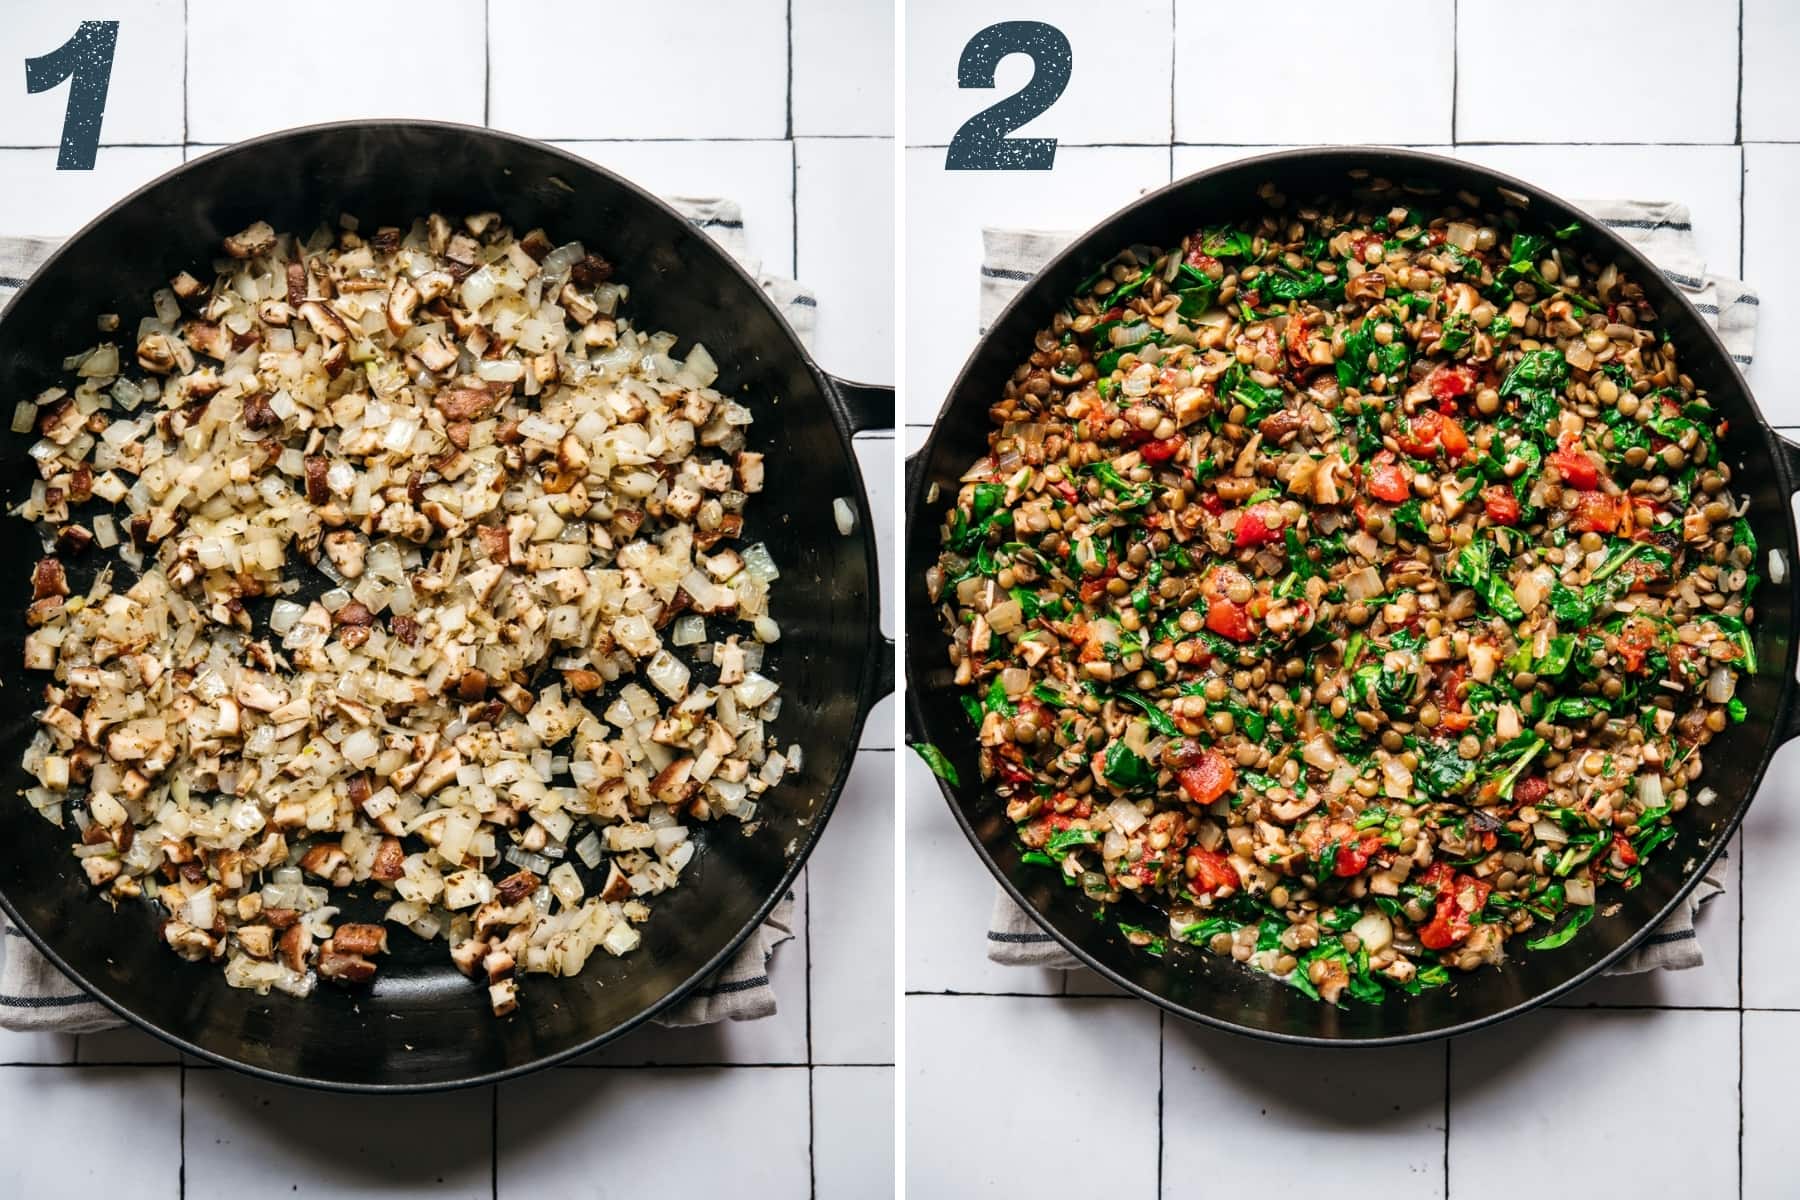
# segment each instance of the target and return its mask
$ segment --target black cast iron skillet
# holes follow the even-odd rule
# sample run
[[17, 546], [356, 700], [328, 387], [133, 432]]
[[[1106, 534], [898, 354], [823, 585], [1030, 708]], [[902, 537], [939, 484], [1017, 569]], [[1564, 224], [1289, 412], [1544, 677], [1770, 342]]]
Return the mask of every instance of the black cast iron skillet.
[[[787, 891], [819, 835], [847, 777], [868, 709], [893, 687], [893, 646], [879, 635], [875, 530], [850, 443], [854, 431], [893, 426], [893, 390], [841, 382], [821, 372], [750, 276], [671, 208], [608, 170], [541, 144], [475, 127], [379, 120], [319, 126], [259, 138], [194, 160], [127, 197], [76, 234], [28, 283], [0, 316], [0, 395], [28, 398], [56, 380], [61, 356], [95, 341], [95, 314], [116, 311], [130, 334], [154, 290], [183, 268], [207, 278], [223, 237], [258, 219], [304, 234], [348, 211], [368, 230], [425, 215], [498, 211], [519, 232], [542, 225], [556, 241], [577, 240], [613, 262], [632, 292], [624, 310], [642, 330], [666, 329], [706, 345], [721, 366], [720, 391], [744, 396], [757, 415], [751, 443], [768, 454], [767, 488], [747, 511], [746, 541], [765, 540], [783, 573], [771, 601], [783, 633], [766, 666], [785, 698], [773, 735], [804, 746], [803, 769], [770, 794], [749, 837], [736, 821], [698, 827], [699, 850], [680, 887], [656, 899], [640, 950], [619, 959], [598, 951], [577, 978], [526, 977], [517, 1014], [495, 1020], [480, 989], [451, 967], [443, 947], [397, 932], [372, 989], [352, 993], [322, 985], [308, 1001], [227, 988], [217, 967], [189, 965], [158, 945], [152, 905], [124, 905], [116, 915], [88, 889], [68, 849], [69, 837], [15, 799], [0, 805], [0, 904], [40, 949], [114, 1011], [190, 1053], [280, 1081], [347, 1090], [416, 1091], [494, 1081], [567, 1058], [618, 1036], [682, 998], [726, 959]], [[21, 520], [0, 519], [0, 560], [14, 563], [14, 602], [0, 606], [0, 745], [0, 792], [11, 798], [30, 782], [16, 764], [32, 732], [41, 682], [20, 671], [28, 565], [41, 553], [36, 534]], [[10, 505], [31, 483], [27, 437], [5, 440]], [[853, 503], [857, 528], [847, 537], [834, 527], [833, 497]]]
[[[1184, 1018], [1272, 1040], [1327, 1045], [1399, 1043], [1467, 1031], [1525, 1011], [1594, 978], [1641, 941], [1685, 898], [1737, 828], [1776, 747], [1800, 732], [1794, 701], [1795, 658], [1790, 633], [1799, 579], [1770, 580], [1758, 591], [1755, 642], [1761, 670], [1738, 686], [1750, 715], [1709, 744], [1703, 781], [1718, 792], [1709, 808], [1690, 807], [1678, 817], [1680, 837], [1645, 866], [1642, 885], [1630, 893], [1608, 888], [1602, 900], [1621, 904], [1616, 915], [1598, 917], [1566, 947], [1536, 953], [1509, 942], [1510, 960], [1417, 998], [1335, 1008], [1309, 1000], [1291, 987], [1193, 947], [1172, 947], [1162, 960], [1127, 945], [1111, 921], [1095, 921], [1091, 905], [1049, 871], [1020, 862], [1020, 848], [999, 803], [979, 785], [973, 734], [956, 698], [937, 614], [924, 592], [924, 575], [939, 553], [939, 527], [963, 471], [986, 452], [987, 410], [1013, 368], [1031, 352], [1033, 337], [1085, 277], [1130, 244], [1169, 245], [1201, 225], [1260, 215], [1257, 187], [1269, 181], [1294, 204], [1362, 186], [1348, 174], [1358, 168], [1420, 192], [1393, 192], [1391, 202], [1425, 206], [1431, 193], [1472, 192], [1497, 209], [1497, 187], [1530, 198], [1531, 221], [1554, 229], [1578, 219], [1584, 227], [1575, 244], [1617, 262], [1643, 285], [1679, 351], [1680, 361], [1730, 423], [1720, 449], [1735, 471], [1734, 488], [1751, 496], [1750, 521], [1763, 552], [1776, 551], [1791, 568], [1796, 551], [1789, 501], [1800, 477], [1800, 450], [1769, 430], [1724, 346], [1675, 287], [1630, 245], [1570, 205], [1525, 183], [1472, 164], [1421, 153], [1380, 148], [1341, 147], [1286, 152], [1245, 159], [1188, 177], [1133, 203], [1091, 229], [1037, 274], [980, 341], [954, 385], [925, 446], [910, 464], [905, 561], [907, 708], [910, 740], [931, 741], [954, 763], [963, 784], [941, 788], [968, 837], [1008, 892], [1072, 953], [1115, 984]], [[1162, 918], [1140, 904], [1141, 924], [1159, 928]], [[934, 484], [941, 498], [924, 500]]]

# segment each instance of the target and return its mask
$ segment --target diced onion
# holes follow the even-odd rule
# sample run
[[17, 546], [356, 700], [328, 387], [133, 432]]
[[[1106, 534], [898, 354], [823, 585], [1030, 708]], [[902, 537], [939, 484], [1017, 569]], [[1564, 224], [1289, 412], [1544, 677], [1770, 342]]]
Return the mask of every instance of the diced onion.
[[1112, 828], [1127, 836], [1134, 833], [1146, 823], [1147, 819], [1133, 803], [1123, 799], [1117, 799], [1107, 806], [1106, 813]]

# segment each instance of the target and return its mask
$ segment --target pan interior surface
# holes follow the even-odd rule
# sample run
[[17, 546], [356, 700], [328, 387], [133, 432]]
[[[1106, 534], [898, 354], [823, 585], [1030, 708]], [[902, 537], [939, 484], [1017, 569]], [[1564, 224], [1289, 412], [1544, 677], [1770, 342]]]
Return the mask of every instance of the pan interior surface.
[[[1182, 1017], [1273, 1040], [1339, 1045], [1428, 1039], [1482, 1026], [1540, 1004], [1599, 974], [1645, 937], [1686, 897], [1736, 829], [1777, 745], [1792, 733], [1788, 716], [1795, 666], [1791, 635], [1795, 582], [1766, 583], [1758, 593], [1754, 637], [1760, 670], [1738, 683], [1749, 717], [1713, 738], [1703, 779], [1717, 799], [1680, 814], [1678, 839], [1649, 860], [1636, 890], [1603, 889], [1602, 915], [1560, 950], [1534, 952], [1509, 944], [1509, 960], [1417, 997], [1335, 1007], [1313, 1001], [1290, 986], [1197, 948], [1173, 943], [1160, 959], [1127, 944], [1112, 920], [1096, 921], [1092, 905], [1048, 870], [1020, 861], [1021, 847], [1000, 803], [981, 788], [973, 733], [961, 711], [938, 616], [924, 589], [925, 572], [937, 559], [941, 521], [968, 465], [987, 453], [988, 408], [1064, 299], [1116, 253], [1132, 245], [1169, 246], [1194, 229], [1263, 214], [1258, 189], [1269, 183], [1293, 203], [1360, 193], [1380, 212], [1397, 204], [1429, 209], [1434, 198], [1472, 192], [1489, 208], [1524, 200], [1529, 221], [1555, 228], [1580, 220], [1579, 248], [1613, 260], [1642, 283], [1685, 367], [1729, 424], [1720, 452], [1734, 469], [1734, 490], [1750, 498], [1748, 517], [1765, 559], [1771, 550], [1795, 562], [1795, 534], [1788, 510], [1795, 477], [1789, 448], [1768, 429], [1722, 344], [1670, 282], [1623, 240], [1571, 206], [1510, 177], [1439, 156], [1378, 148], [1344, 147], [1279, 153], [1243, 160], [1181, 180], [1130, 205], [1077, 239], [1023, 290], [977, 346], [945, 401], [931, 436], [910, 470], [905, 554], [909, 734], [938, 747], [953, 765], [962, 783], [939, 785], [974, 846], [1006, 889], [1072, 952], [1123, 988]], [[1166, 923], [1157, 911], [1131, 900], [1110, 915], [1154, 929]]]
[[[129, 197], [84, 230], [36, 274], [0, 319], [0, 390], [27, 398], [60, 381], [60, 358], [96, 342], [95, 315], [120, 313], [123, 352], [154, 291], [183, 269], [207, 279], [222, 238], [258, 220], [302, 236], [348, 212], [367, 230], [440, 212], [453, 216], [495, 210], [519, 232], [541, 225], [556, 242], [575, 240], [614, 263], [632, 293], [622, 311], [641, 329], [678, 333], [678, 355], [703, 342], [722, 368], [716, 387], [752, 406], [751, 446], [768, 454], [767, 488], [747, 507], [743, 543], [766, 542], [783, 575], [771, 593], [772, 614], [784, 632], [764, 668], [782, 687], [783, 709], [769, 731], [780, 744], [805, 747], [804, 766], [768, 794], [751, 828], [732, 821], [694, 826], [699, 849], [678, 887], [654, 899], [640, 949], [622, 958], [596, 953], [578, 977], [525, 976], [519, 1012], [506, 1019], [490, 1016], [484, 989], [455, 971], [444, 947], [396, 930], [373, 986], [353, 992], [321, 985], [308, 1000], [229, 988], [217, 966], [186, 964], [158, 942], [156, 914], [147, 903], [110, 908], [90, 890], [69, 849], [72, 834], [41, 819], [17, 795], [34, 783], [17, 764], [33, 732], [43, 678], [22, 673], [26, 566], [44, 553], [36, 533], [19, 519], [0, 520], [0, 553], [20, 567], [0, 624], [0, 656], [15, 666], [0, 694], [0, 841], [0, 901], [44, 949], [118, 1012], [196, 1054], [289, 1082], [344, 1089], [419, 1090], [494, 1080], [586, 1050], [646, 1020], [718, 965], [784, 894], [821, 831], [848, 771], [874, 684], [876, 591], [872, 537], [837, 532], [831, 499], [841, 496], [869, 511], [835, 397], [752, 279], [674, 211], [593, 164], [538, 144], [476, 128], [413, 122], [360, 122], [275, 134], [198, 159]], [[9, 505], [30, 489], [29, 437], [10, 435]], [[385, 903], [365, 895], [346, 910], [378, 915]]]

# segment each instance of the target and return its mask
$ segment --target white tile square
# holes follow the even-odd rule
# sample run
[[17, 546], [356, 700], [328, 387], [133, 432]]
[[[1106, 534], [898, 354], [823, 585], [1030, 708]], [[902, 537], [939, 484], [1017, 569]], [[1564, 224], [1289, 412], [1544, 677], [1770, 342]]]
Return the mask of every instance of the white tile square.
[[77, 1041], [74, 1035], [0, 1030], [0, 1064], [33, 1064], [72, 1063], [76, 1060]]
[[1558, 1002], [1558, 1007], [1619, 1006], [1734, 1007], [1739, 1003], [1740, 917], [1742, 906], [1741, 876], [1743, 848], [1741, 836], [1728, 846], [1729, 871], [1727, 891], [1704, 904], [1696, 918], [1695, 927], [1704, 958], [1703, 965], [1680, 971], [1658, 970], [1632, 975], [1607, 976], [1591, 982]]
[[1741, 151], [1737, 146], [1519, 146], [1461, 146], [1456, 156], [1513, 175], [1576, 204], [1599, 199], [1675, 200], [1689, 206], [1697, 246], [1712, 273], [1734, 277], [1739, 269]]
[[[1298, 148], [1305, 143], [1291, 143], [1279, 145], [1184, 144], [1172, 147], [1173, 179], [1178, 180], [1195, 173], [1242, 159], [1279, 151]], [[1453, 154], [1453, 148], [1447, 143], [1438, 144], [1406, 143], [1411, 148], [1447, 156]], [[1393, 146], [1399, 143], [1384, 143]]]
[[1787, 0], [1742, 0], [1742, 136], [1746, 141], [1800, 139], [1800, 110], [1796, 110], [1793, 65], [1800, 56], [1800, 12]]
[[1786, 1200], [1794, 1191], [1792, 1083], [1800, 1067], [1800, 1012], [1748, 1012], [1743, 1014], [1742, 1153], [1741, 1200]]
[[76, 1061], [85, 1064], [173, 1064], [181, 1061], [183, 1055], [169, 1044], [133, 1026], [123, 1027], [79, 1035]]
[[174, 1069], [0, 1067], [0, 1113], [5, 1113], [5, 1140], [9, 1152], [0, 1156], [0, 1195], [11, 1197], [97, 1195], [119, 1192], [123, 1185], [136, 1200], [174, 1200], [180, 1193], [181, 1154], [180, 1137], [181, 1108], [180, 1073]]
[[501, 1086], [498, 1104], [497, 1200], [535, 1200], [547, 1196], [645, 1195], [679, 1197], [795, 1197], [809, 1194], [807, 1068], [738, 1067], [619, 1070], [562, 1069]]
[[983, 227], [1061, 230], [1075, 235], [1145, 192], [1169, 181], [1169, 150], [1165, 147], [1066, 147], [1059, 150], [1053, 171], [1025, 175], [1008, 172], [945, 171], [941, 149], [911, 149], [906, 152], [906, 297], [907, 422], [933, 423], [950, 386], [976, 341]]
[[326, 1094], [274, 1085], [226, 1070], [188, 1071], [185, 1087], [185, 1200], [220, 1200], [294, 1193], [325, 1197], [428, 1196], [450, 1200], [472, 1200], [492, 1196], [492, 1089], [401, 1097]]
[[781, 141], [586, 141], [552, 143], [608, 168], [665, 199], [690, 198], [723, 198], [735, 201], [742, 210], [745, 240], [752, 255], [772, 275], [791, 276], [794, 253], [792, 145]]
[[[363, 117], [412, 117], [477, 124], [483, 123], [484, 0], [437, 0], [426, 19], [411, 5], [350, 0], [311, 0], [300, 14], [307, 29], [345, 31], [355, 47], [329, 50], [263, 40], [284, 38], [290, 33], [273, 24], [259, 37], [253, 32], [254, 20], [236, 0], [188, 0], [188, 137], [199, 142], [229, 142], [292, 126]], [[541, 75], [574, 74], [587, 79], [585, 73], [544, 70]], [[255, 91], [245, 93], [246, 77]]]
[[182, 162], [181, 147], [101, 147], [92, 171], [59, 171], [55, 169], [56, 149], [0, 150], [0, 233], [7, 235], [67, 236], [125, 195]]
[[812, 1050], [814, 1063], [886, 1064], [895, 1060], [894, 895], [895, 817], [893, 806], [894, 752], [867, 751], [859, 755], [828, 825], [808, 862], [811, 953]]
[[1800, 848], [1800, 814], [1794, 803], [1800, 799], [1800, 743], [1789, 742], [1777, 750], [1762, 784], [1745, 817], [1743, 829], [1743, 946], [1764, 948], [1743, 958], [1743, 1004], [1748, 1007], [1793, 1007], [1800, 992], [1800, 967], [1793, 955], [1771, 950], [1793, 944], [1791, 914], [1800, 899], [1800, 878], [1791, 867]]
[[[1143, 1197], [1157, 1194], [1159, 1020], [1157, 1010], [1130, 1000], [912, 996], [907, 998], [906, 1133], [908, 1192], [941, 1200], [969, 1197], [1076, 1196]], [[1209, 1106], [1192, 1119], [1202, 1124], [1218, 1115]]]
[[838, 375], [867, 382], [890, 382], [894, 379], [895, 235], [895, 143], [890, 139], [801, 139], [796, 141], [797, 278], [813, 289], [819, 301], [818, 322], [813, 348], [821, 366]]
[[[1063, 973], [1035, 968], [1001, 966], [987, 960], [985, 935], [998, 885], [956, 822], [930, 770], [908, 749], [903, 758], [906, 854], [905, 988], [909, 992], [1009, 992], [1054, 995], [1063, 992]], [[919, 1051], [918, 1039], [909, 1031], [909, 1054]]]
[[102, 0], [76, 7], [46, 3], [9, 5], [6, 39], [8, 66], [7, 86], [0, 90], [0, 142], [12, 146], [59, 146], [72, 82], [65, 80], [46, 92], [27, 93], [21, 59], [46, 56], [68, 41], [83, 21], [118, 21], [118, 27], [100, 134], [101, 145], [128, 143], [179, 144], [182, 140], [182, 0]]
[[892, 136], [894, 129], [894, 66], [895, 8], [891, 0], [793, 0], [791, 6], [793, 79], [792, 83], [793, 131], [796, 135]]
[[1280, 1145], [1304, 1145], [1306, 1162], [1330, 1164], [1333, 1177], [1345, 1181], [1381, 1181], [1380, 1194], [1392, 1200], [1440, 1200], [1444, 1195], [1444, 1046], [1436, 1044], [1356, 1052], [1271, 1045], [1170, 1019], [1165, 1021], [1163, 1056], [1163, 1177], [1167, 1180], [1206, 1180], [1209, 1193], [1247, 1195], [1262, 1191], [1269, 1182], [1267, 1152]]
[[1800, 145], [1752, 145], [1744, 147], [1744, 269], [1747, 282], [1759, 292], [1759, 354], [1747, 374], [1764, 417], [1775, 425], [1800, 425], [1800, 384], [1779, 353], [1779, 332], [1800, 317], [1800, 280], [1794, 280], [1792, 240], [1784, 231], [1791, 219], [1792, 198], [1800, 187]]
[[[1603, 1196], [1717, 1196], [1731, 1193], [1737, 1170], [1739, 1014], [1707, 1011], [1585, 1011], [1547, 1010], [1452, 1043], [1448, 1194], [1462, 1200], [1501, 1200], [1518, 1196], [1521, 1161], [1553, 1162], [1559, 1193]], [[1572, 1129], [1606, 1130], [1601, 1142], [1571, 1140]]]
[[729, 4], [687, 0], [650, 4], [597, 4], [584, 0], [517, 0], [492, 7], [489, 117], [493, 126], [542, 138], [780, 138], [786, 135], [788, 35], [785, 0], [742, 0]]
[[895, 719], [897, 700], [891, 695], [877, 701], [866, 720], [859, 748], [864, 750], [873, 749], [891, 750], [896, 746]]
[[894, 1093], [895, 1067], [832, 1067], [820, 1066], [813, 1071], [813, 1135], [815, 1188], [813, 1195], [820, 1200], [868, 1200], [893, 1195], [895, 1130]]
[[795, 880], [794, 937], [776, 948], [769, 962], [770, 981], [777, 998], [777, 1013], [759, 1020], [720, 1022], [705, 1026], [671, 1027], [649, 1024], [573, 1063], [579, 1066], [621, 1066], [738, 1063], [771, 1064], [805, 1064], [807, 1056], [807, 1016], [806, 875]]
[[[1177, 5], [1175, 68], [1175, 132], [1178, 141], [1199, 143], [1448, 142], [1451, 137], [1453, 7], [1438, 0], [1383, 0], [1357, 6], [1353, 17], [1334, 0], [1290, 0], [1279, 9], [1280, 67], [1266, 62], [1266, 85], [1220, 72], [1221, 56], [1232, 54], [1235, 38], [1208, 6]], [[1396, 50], [1394, 59], [1376, 66], [1364, 51], [1371, 36]]]
[[[906, 10], [906, 134], [909, 145], [945, 147], [966, 121], [1026, 87], [1038, 69], [1029, 55], [1014, 52], [997, 64], [992, 89], [959, 88], [959, 64], [965, 46], [986, 27], [1007, 20], [1036, 19], [1059, 29], [1070, 43], [1071, 63], [1067, 87], [1045, 112], [1008, 134], [1008, 138], [1056, 138], [1061, 147], [1102, 144], [1167, 145], [1170, 139], [1170, 56], [1168, 52], [1173, 0], [1125, 0], [1099, 5], [1060, 4], [1050, 13], [997, 0], [972, 0], [962, 3], [914, 3]], [[1021, 190], [1041, 185], [1041, 175], [1002, 174]]]
[[[1736, 5], [1694, 4], [1686, 0], [1640, 0], [1625, 10], [1605, 0], [1462, 0], [1458, 7], [1457, 141], [1570, 141], [1669, 143], [1731, 142], [1735, 139], [1738, 38]], [[1603, 63], [1620, 66], [1595, 75], [1583, 68]], [[1592, 103], [1571, 104], [1572, 90], [1587, 93]], [[1535, 30], [1547, 34], [1541, 40], [1525, 34]]]

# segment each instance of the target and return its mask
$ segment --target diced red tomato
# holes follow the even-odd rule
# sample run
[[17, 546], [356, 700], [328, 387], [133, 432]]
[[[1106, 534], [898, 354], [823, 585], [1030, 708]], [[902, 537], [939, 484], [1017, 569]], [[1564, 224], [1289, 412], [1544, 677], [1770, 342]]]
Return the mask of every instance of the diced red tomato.
[[1458, 928], [1453, 905], [1449, 908], [1440, 903], [1431, 920], [1417, 931], [1420, 944], [1431, 950], [1446, 950], [1467, 937], [1470, 931], [1466, 918]]
[[1448, 862], [1438, 861], [1433, 863], [1419, 879], [1420, 886], [1432, 889], [1440, 895], [1454, 881], [1455, 869]]
[[1440, 364], [1427, 376], [1426, 385], [1431, 395], [1442, 405], [1448, 406], [1444, 411], [1454, 411], [1454, 401], [1473, 393], [1475, 374], [1472, 368]]
[[1445, 417], [1440, 428], [1439, 439], [1449, 459], [1459, 460], [1466, 456], [1470, 448], [1470, 442], [1465, 432], [1459, 423], [1453, 419]]
[[1401, 447], [1415, 457], [1428, 458], [1434, 455], [1440, 446], [1451, 459], [1460, 459], [1469, 451], [1470, 444], [1465, 432], [1457, 421], [1436, 410], [1428, 409], [1411, 418], [1407, 433], [1399, 438]]
[[1200, 498], [1201, 506], [1209, 513], [1216, 516], [1222, 513], [1225, 508], [1225, 501], [1215, 492], [1208, 491], [1202, 494]]
[[1550, 785], [1547, 779], [1539, 775], [1529, 775], [1517, 779], [1513, 785], [1511, 798], [1516, 806], [1536, 805], [1549, 793]]
[[1107, 586], [1107, 581], [1104, 577], [1086, 580], [1080, 585], [1079, 594], [1084, 604], [1093, 604], [1105, 593]]
[[1520, 519], [1521, 507], [1511, 487], [1503, 484], [1495, 484], [1484, 488], [1480, 494], [1489, 520], [1498, 525], [1513, 525]]
[[[1428, 949], [1444, 951], [1466, 939], [1472, 931], [1472, 916], [1483, 908], [1493, 886], [1468, 875], [1457, 874], [1448, 864], [1438, 863], [1423, 877], [1422, 882], [1438, 887], [1433, 919], [1418, 931], [1419, 942]], [[1441, 867], [1445, 874], [1438, 874]]]
[[1375, 498], [1392, 503], [1401, 503], [1411, 496], [1410, 471], [1404, 464], [1399, 463], [1391, 451], [1383, 450], [1375, 456], [1368, 477], [1368, 490]]
[[1187, 265], [1205, 273], [1209, 266], [1219, 265], [1219, 260], [1213, 256], [1204, 253], [1202, 249], [1203, 242], [1197, 238], [1195, 244], [1186, 254], [1185, 261]]
[[1237, 888], [1240, 882], [1237, 872], [1226, 855], [1217, 851], [1209, 851], [1196, 846], [1188, 848], [1185, 865], [1186, 873], [1192, 882], [1192, 890], [1197, 895], [1218, 895]]
[[1152, 463], [1166, 462], [1180, 452], [1186, 441], [1183, 435], [1175, 435], [1169, 438], [1145, 443], [1140, 449], [1143, 460]]
[[1255, 635], [1245, 607], [1222, 598], [1210, 601], [1205, 624], [1208, 629], [1219, 635], [1236, 642], [1249, 642]]
[[1565, 482], [1570, 486], [1583, 491], [1590, 491], [1598, 487], [1598, 471], [1592, 459], [1576, 445], [1566, 444], [1549, 454], [1548, 462], [1555, 466]]
[[1340, 847], [1335, 860], [1334, 875], [1341, 877], [1350, 877], [1360, 874], [1367, 866], [1370, 859], [1383, 846], [1380, 836], [1371, 834], [1364, 837], [1359, 843]]
[[1003, 781], [1010, 784], [1030, 784], [1034, 778], [1033, 773], [1022, 765], [1023, 752], [1014, 742], [1004, 742], [996, 751], [997, 769]]
[[1467, 671], [1466, 666], [1458, 665], [1449, 672], [1441, 686], [1438, 706], [1440, 711], [1439, 726], [1453, 732], [1460, 732], [1473, 722], [1473, 715], [1466, 711], [1463, 692]]
[[1600, 532], [1611, 533], [1617, 529], [1623, 515], [1624, 503], [1620, 498], [1608, 496], [1598, 491], [1583, 491], [1578, 499], [1576, 508], [1570, 523], [1572, 528], [1581, 532]]
[[1234, 546], [1242, 548], [1259, 546], [1281, 539], [1279, 508], [1272, 502], [1263, 502], [1242, 511], [1234, 532]]
[[1286, 329], [1286, 345], [1289, 358], [1295, 367], [1303, 370], [1311, 364], [1307, 349], [1308, 323], [1302, 318], [1294, 314], [1289, 320]]
[[1647, 619], [1632, 617], [1610, 639], [1613, 648], [1619, 655], [1627, 672], [1635, 674], [1643, 669], [1647, 657], [1655, 642], [1655, 626]]
[[1226, 757], [1216, 752], [1207, 751], [1193, 764], [1180, 770], [1178, 776], [1182, 788], [1196, 804], [1209, 805], [1231, 789], [1235, 781], [1235, 767]]

